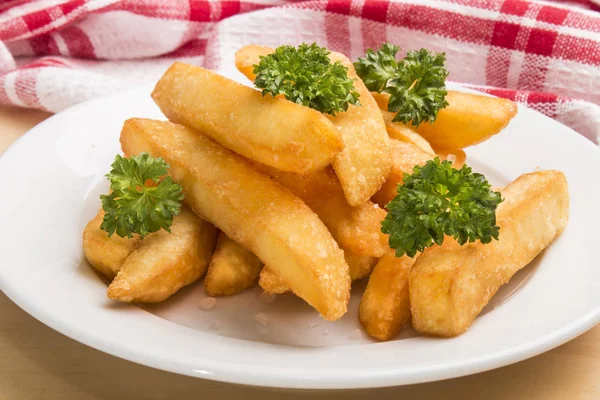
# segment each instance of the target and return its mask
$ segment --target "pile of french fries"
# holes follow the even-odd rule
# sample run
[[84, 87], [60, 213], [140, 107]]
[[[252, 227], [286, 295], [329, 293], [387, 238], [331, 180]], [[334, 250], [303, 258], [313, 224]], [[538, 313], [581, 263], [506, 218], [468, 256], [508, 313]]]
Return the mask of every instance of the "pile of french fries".
[[[352, 281], [369, 277], [359, 310], [360, 321], [370, 336], [380, 340], [391, 340], [410, 319], [414, 328], [427, 335], [454, 336], [465, 332], [498, 289], [554, 240], [565, 227], [568, 217], [568, 191], [565, 176], [557, 171], [540, 171], [523, 175], [501, 190], [504, 201], [496, 211], [501, 239], [485, 245], [478, 242], [460, 246], [451, 237], [414, 258], [396, 257], [381, 229], [386, 204], [393, 198], [405, 172], [436, 157], [452, 161], [457, 168], [466, 161], [464, 148], [481, 142], [500, 132], [518, 112], [515, 104], [508, 100], [452, 91], [448, 93], [449, 106], [440, 111], [435, 123], [423, 123], [417, 128], [393, 121], [385, 95], [370, 93], [356, 74], [351, 62], [342, 54], [331, 53], [331, 59], [344, 63], [360, 97], [361, 107], [350, 105], [348, 111], [331, 116], [278, 97], [262, 96], [260, 92], [202, 68], [175, 62], [158, 82], [151, 96], [170, 122], [132, 118], [124, 123], [120, 140], [126, 157], [146, 152], [155, 157], [161, 157], [170, 165], [169, 174], [182, 186], [185, 197], [181, 213], [174, 218], [171, 233], [160, 231], [143, 238], [126, 239], [101, 231], [102, 209], [83, 232], [83, 249], [90, 264], [111, 281], [107, 293], [109, 298], [125, 302], [161, 302], [183, 287], [204, 277], [204, 289], [209, 296], [230, 296], [258, 285], [268, 293], [294, 293], [316, 309], [325, 320], [335, 321], [346, 313]], [[251, 80], [255, 79], [252, 66], [273, 49], [248, 45], [236, 53], [236, 67]]]

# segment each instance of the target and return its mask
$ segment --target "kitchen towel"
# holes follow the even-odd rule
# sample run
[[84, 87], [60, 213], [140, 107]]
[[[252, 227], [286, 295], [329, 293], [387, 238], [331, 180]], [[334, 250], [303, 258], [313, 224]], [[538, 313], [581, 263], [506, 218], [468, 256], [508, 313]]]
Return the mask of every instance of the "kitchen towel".
[[253, 0], [210, 1], [190, 0], [41, 0], [35, 1], [18, 0], [0, 3], [0, 103], [40, 109], [57, 112], [81, 101], [142, 84], [155, 82], [169, 65], [177, 60], [235, 74], [233, 53], [245, 44], [277, 45], [314, 42], [355, 59], [363, 55], [367, 48], [376, 48], [385, 40], [399, 45], [403, 52], [423, 47], [446, 54], [450, 80], [499, 96], [517, 101], [567, 125], [594, 142], [600, 144], [600, 10], [592, 1], [580, 0], [565, 2], [505, 0], [331, 0], [327, 1]]

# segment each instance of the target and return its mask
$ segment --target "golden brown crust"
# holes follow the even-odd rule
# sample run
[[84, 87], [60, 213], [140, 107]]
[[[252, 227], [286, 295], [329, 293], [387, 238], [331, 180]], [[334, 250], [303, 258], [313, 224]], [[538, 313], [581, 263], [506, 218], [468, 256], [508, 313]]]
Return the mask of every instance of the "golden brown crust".
[[263, 264], [258, 257], [231, 239], [225, 234], [221, 232], [204, 281], [204, 290], [210, 296], [227, 296], [239, 293], [254, 286], [263, 267]]
[[116, 277], [109, 287], [107, 293], [109, 298], [125, 302], [142, 302], [153, 303], [163, 301], [181, 288], [198, 280], [203, 276], [210, 260], [216, 243], [217, 232], [213, 225], [198, 218], [186, 208], [182, 208], [181, 213], [174, 217], [171, 227], [171, 233], [161, 230], [146, 237], [141, 241], [140, 246], [128, 256]]
[[569, 209], [569, 200], [567, 182], [564, 174], [558, 171], [548, 170], [523, 175], [507, 186], [502, 192], [504, 200], [497, 209], [497, 223], [500, 228], [499, 240], [484, 245], [478, 242], [460, 246], [454, 240], [447, 238], [442, 245], [430, 248], [423, 252], [412, 269], [410, 277], [410, 297], [413, 327], [422, 333], [448, 337], [458, 335], [466, 331], [497, 290], [519, 270], [530, 262], [562, 232], [567, 224]]
[[105, 212], [101, 209], [94, 218], [86, 226], [83, 233], [83, 248], [84, 254], [90, 265], [100, 272], [110, 280], [114, 279], [129, 254], [137, 248], [139, 244], [139, 238], [137, 235], [130, 239], [126, 238], [122, 238], [115, 234], [109, 238], [107, 233], [100, 228]]
[[293, 282], [292, 290], [314, 307], [328, 320], [338, 319], [345, 313], [350, 294], [350, 279], [343, 253], [325, 226], [307, 206], [287, 189], [253, 169], [248, 162], [193, 130], [171, 123], [140, 119], [126, 121], [121, 136], [121, 144], [126, 153], [135, 154], [145, 151], [156, 157], [163, 157], [170, 166], [169, 174], [182, 186], [185, 196], [185, 201], [195, 213], [212, 222], [232, 239], [254, 253], [265, 263], [271, 266], [288, 282]]
[[359, 320], [369, 335], [381, 341], [386, 341], [395, 337], [403, 326], [410, 318], [409, 288], [408, 281], [410, 270], [416, 259], [405, 256], [398, 258], [392, 253], [381, 257], [370, 275], [369, 281], [360, 303], [359, 310]]
[[339, 133], [329, 120], [319, 112], [280, 98], [263, 97], [259, 91], [243, 85], [205, 69], [176, 62], [166, 71], [157, 84], [152, 94], [153, 99], [169, 120], [200, 130], [212, 139], [235, 152], [253, 160], [264, 163], [278, 169], [292, 172], [305, 173], [324, 168], [344, 146]]

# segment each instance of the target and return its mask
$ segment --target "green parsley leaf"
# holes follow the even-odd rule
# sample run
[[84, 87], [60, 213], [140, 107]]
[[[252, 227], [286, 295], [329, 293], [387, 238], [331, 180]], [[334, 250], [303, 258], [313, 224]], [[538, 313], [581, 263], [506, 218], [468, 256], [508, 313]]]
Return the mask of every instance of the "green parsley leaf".
[[388, 43], [384, 43], [380, 49], [376, 51], [368, 49], [364, 58], [360, 58], [354, 65], [356, 72], [363, 81], [368, 90], [376, 92], [382, 92], [388, 85], [389, 81], [398, 76], [398, 63], [396, 59], [396, 55], [399, 50], [398, 46]]
[[135, 234], [139, 234], [141, 238], [162, 228], [169, 232], [173, 220], [173, 216], [179, 214], [182, 201], [184, 196], [180, 185], [174, 182], [170, 176], [166, 176], [169, 166], [162, 158], [153, 158], [147, 152], [127, 159], [117, 154], [110, 173], [105, 176], [110, 182], [111, 193], [107, 195], [101, 195], [102, 206], [105, 213], [101, 229], [107, 232], [109, 237], [116, 232], [118, 236], [131, 238]]
[[390, 93], [388, 111], [396, 113], [394, 120], [417, 126], [424, 122], [434, 122], [437, 117], [438, 111], [449, 105], [445, 99], [447, 94], [445, 83], [448, 73], [444, 66], [445, 62], [445, 53], [434, 54], [426, 49], [408, 52], [405, 58], [399, 61], [395, 59], [399, 47], [385, 42], [379, 50], [375, 51], [369, 49], [365, 57], [360, 59], [354, 64], [358, 75], [364, 81], [367, 88], [372, 91]]
[[496, 224], [496, 208], [503, 201], [499, 192], [491, 191], [491, 186], [483, 175], [472, 172], [471, 168], [464, 164], [461, 169], [455, 169], [449, 161], [441, 162], [437, 157], [422, 166], [415, 166], [412, 174], [405, 174], [403, 184], [398, 186], [397, 195], [387, 206], [388, 213], [382, 224], [382, 232], [390, 235], [389, 243], [399, 257], [405, 254], [411, 257], [434, 244], [442, 245], [445, 235], [454, 237], [460, 245], [478, 240], [485, 244], [499, 238], [499, 228]]
[[340, 62], [331, 63], [329, 56], [329, 51], [315, 44], [301, 44], [298, 48], [288, 45], [278, 47], [273, 54], [260, 57], [260, 64], [254, 65], [255, 81], [255, 86], [262, 89], [262, 96], [269, 94], [274, 97], [280, 95], [284, 95], [286, 99], [314, 109], [323, 113], [334, 115], [338, 112], [347, 111], [349, 104], [360, 106], [359, 95], [354, 89], [354, 80], [348, 77], [348, 69]]

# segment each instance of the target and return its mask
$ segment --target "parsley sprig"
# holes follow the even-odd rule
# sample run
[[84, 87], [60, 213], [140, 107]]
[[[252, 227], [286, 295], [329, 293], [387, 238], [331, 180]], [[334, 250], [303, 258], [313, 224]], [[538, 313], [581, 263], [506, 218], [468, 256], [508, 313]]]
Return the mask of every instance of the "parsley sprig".
[[348, 77], [348, 69], [339, 61], [332, 63], [328, 56], [330, 52], [314, 43], [310, 45], [304, 43], [297, 47], [289, 45], [280, 46], [271, 54], [260, 57], [260, 63], [254, 66], [255, 80], [255, 86], [261, 89], [263, 96], [269, 94], [274, 97], [280, 95], [284, 95], [286, 99], [314, 109], [323, 113], [334, 115], [338, 112], [347, 111], [349, 104], [360, 106], [359, 95], [354, 89], [354, 80]]
[[107, 232], [109, 237], [115, 233], [119, 236], [131, 238], [135, 234], [139, 234], [141, 238], [162, 228], [169, 232], [173, 220], [173, 216], [179, 214], [182, 201], [184, 196], [180, 185], [174, 182], [170, 176], [166, 176], [169, 166], [162, 158], [154, 158], [147, 153], [142, 153], [127, 159], [117, 154], [110, 173], [105, 176], [110, 182], [111, 193], [107, 195], [101, 195], [102, 205], [105, 215], [100, 228]]
[[470, 167], [463, 165], [461, 169], [455, 169], [449, 161], [441, 162], [437, 157], [422, 166], [415, 166], [412, 174], [405, 174], [403, 184], [398, 186], [397, 195], [387, 206], [388, 213], [382, 224], [382, 232], [390, 235], [389, 243], [399, 257], [405, 254], [411, 257], [434, 244], [442, 245], [445, 235], [454, 237], [460, 245], [478, 240], [485, 244], [499, 238], [499, 228], [496, 224], [496, 208], [502, 201], [501, 194], [491, 190], [491, 186], [482, 174], [473, 173]]
[[395, 113], [394, 121], [399, 121], [417, 126], [424, 122], [434, 122], [437, 117], [438, 111], [449, 104], [444, 98], [447, 94], [445, 83], [448, 73], [444, 67], [445, 61], [445, 53], [439, 53], [435, 54], [425, 49], [408, 52], [404, 59], [397, 61], [396, 56], [399, 50], [398, 46], [388, 43], [384, 43], [381, 48], [376, 51], [368, 49], [365, 56], [354, 63], [357, 73], [370, 91], [383, 92], [390, 94], [388, 110]]

